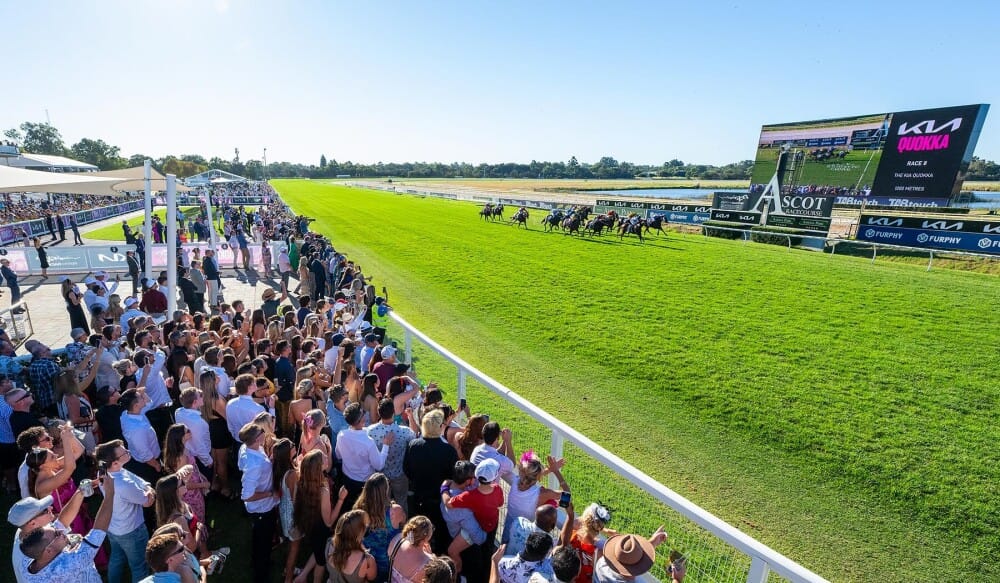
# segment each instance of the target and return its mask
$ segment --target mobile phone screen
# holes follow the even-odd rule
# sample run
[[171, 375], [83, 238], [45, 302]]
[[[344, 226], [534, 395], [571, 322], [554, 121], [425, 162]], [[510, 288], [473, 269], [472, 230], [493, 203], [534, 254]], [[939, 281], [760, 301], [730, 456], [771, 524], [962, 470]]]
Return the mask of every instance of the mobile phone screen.
[[571, 492], [562, 492], [560, 498], [559, 502], [559, 506], [564, 508], [568, 507], [571, 500]]

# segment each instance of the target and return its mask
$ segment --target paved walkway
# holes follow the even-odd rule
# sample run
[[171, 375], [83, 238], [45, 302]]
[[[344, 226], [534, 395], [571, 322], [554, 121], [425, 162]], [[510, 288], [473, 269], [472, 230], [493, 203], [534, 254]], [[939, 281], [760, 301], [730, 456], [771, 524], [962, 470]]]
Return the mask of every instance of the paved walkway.
[[[32, 338], [38, 339], [53, 348], [63, 347], [70, 342], [69, 333], [71, 329], [65, 303], [60, 293], [61, 287], [56, 276], [51, 275], [46, 281], [37, 276], [21, 277], [22, 301], [26, 301], [34, 333]], [[248, 313], [260, 305], [262, 291], [271, 287], [280, 293], [280, 280], [262, 279], [253, 271], [224, 269], [223, 282], [223, 295], [228, 303], [238, 299], [243, 300]], [[123, 298], [131, 294], [131, 280], [123, 280], [116, 293]], [[0, 301], [0, 310], [10, 306], [9, 290], [4, 287], [4, 294]], [[83, 277], [77, 277], [74, 281], [79, 282]]]

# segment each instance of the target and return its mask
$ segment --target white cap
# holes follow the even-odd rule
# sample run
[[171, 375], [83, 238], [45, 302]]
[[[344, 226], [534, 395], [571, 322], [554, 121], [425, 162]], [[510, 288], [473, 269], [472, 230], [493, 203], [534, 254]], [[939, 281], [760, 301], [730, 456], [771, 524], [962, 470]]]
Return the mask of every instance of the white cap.
[[131, 307], [137, 303], [139, 303], [137, 299], [133, 297], [129, 297], [124, 300], [124, 303], [125, 307]]
[[481, 483], [492, 483], [496, 481], [499, 475], [500, 470], [500, 466], [498, 462], [491, 458], [487, 458], [479, 463], [476, 467], [475, 476]]

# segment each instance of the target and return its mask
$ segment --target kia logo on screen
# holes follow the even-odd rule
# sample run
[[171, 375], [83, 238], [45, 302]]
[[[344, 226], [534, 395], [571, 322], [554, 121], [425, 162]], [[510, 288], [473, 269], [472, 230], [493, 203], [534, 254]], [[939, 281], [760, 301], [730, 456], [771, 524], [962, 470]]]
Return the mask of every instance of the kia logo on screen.
[[[898, 133], [900, 137], [897, 144], [897, 149], [899, 153], [911, 151], [931, 151], [948, 149], [950, 142], [950, 133], [958, 130], [961, 125], [962, 118], [956, 118], [950, 121], [935, 127], [935, 120], [928, 120], [920, 122], [910, 127], [904, 122], [900, 126]], [[948, 133], [940, 133], [948, 129]]]
[[962, 118], [960, 117], [935, 127], [935, 120], [926, 120], [918, 123], [912, 126], [908, 126], [906, 122], [901, 123], [898, 131], [898, 135], [904, 135], [913, 134], [917, 135], [930, 134], [937, 134], [943, 132], [946, 128], [950, 132], [956, 131], [961, 127]]

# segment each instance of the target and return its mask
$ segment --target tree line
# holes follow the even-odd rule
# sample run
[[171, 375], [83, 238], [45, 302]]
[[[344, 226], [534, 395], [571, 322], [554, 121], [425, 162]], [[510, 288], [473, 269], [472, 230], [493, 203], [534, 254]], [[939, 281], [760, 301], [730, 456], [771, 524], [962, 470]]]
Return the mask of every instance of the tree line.
[[[266, 177], [289, 177], [332, 178], [345, 175], [353, 177], [452, 178], [630, 179], [640, 177], [749, 180], [754, 161], [745, 160], [720, 166], [686, 163], [675, 158], [660, 165], [635, 164], [606, 156], [593, 163], [579, 162], [575, 156], [568, 161], [487, 164], [420, 162], [361, 164], [349, 161], [339, 162], [321, 154], [318, 165], [287, 162], [269, 162], [266, 169]], [[98, 166], [102, 171], [139, 166], [148, 158], [159, 171], [183, 178], [214, 168], [254, 179], [264, 178], [263, 162], [257, 159], [241, 160], [237, 148], [232, 159], [208, 158], [195, 154], [173, 155], [155, 158], [141, 154], [123, 157], [119, 148], [100, 139], [84, 138], [67, 148], [59, 131], [48, 123], [27, 122], [4, 132], [4, 136], [20, 145], [23, 150], [30, 153], [66, 156]], [[1000, 180], [1000, 164], [973, 156], [966, 179], [971, 180]]]

